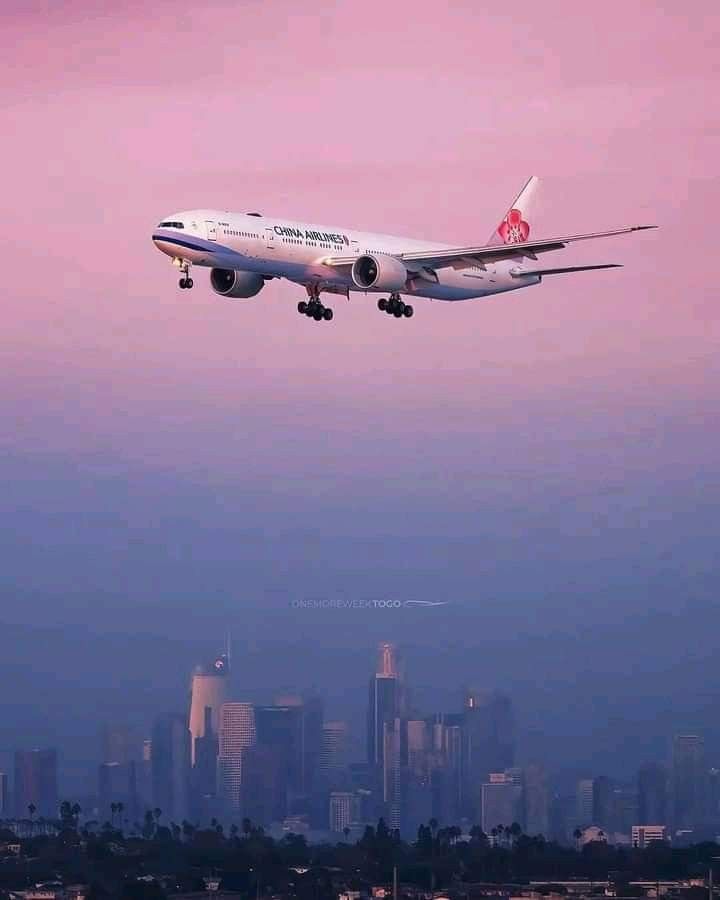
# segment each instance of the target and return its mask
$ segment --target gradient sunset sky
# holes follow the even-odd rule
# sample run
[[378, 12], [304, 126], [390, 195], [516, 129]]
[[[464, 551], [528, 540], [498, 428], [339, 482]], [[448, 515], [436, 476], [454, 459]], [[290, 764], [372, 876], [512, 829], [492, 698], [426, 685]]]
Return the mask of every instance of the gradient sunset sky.
[[[426, 646], [441, 639], [471, 649], [509, 629], [532, 637], [648, 613], [669, 614], [717, 600], [720, 475], [718, 256], [718, 13], [714, 2], [640, 2], [391, 3], [119, 3], [9, 3], [2, 12], [2, 179], [3, 309], [0, 413], [2, 568], [2, 622], [209, 637], [231, 628], [289, 643], [309, 625], [287, 605], [295, 597], [451, 598], [462, 611], [438, 625], [419, 612], [383, 622], [358, 615], [347, 641], [369, 646], [382, 635]], [[297, 286], [271, 282], [255, 300], [228, 302], [213, 295], [202, 271], [192, 292], [178, 290], [176, 273], [149, 241], [153, 225], [173, 211], [202, 206], [244, 210], [464, 244], [484, 241], [528, 175], [543, 177], [537, 236], [653, 222], [661, 230], [594, 242], [553, 257], [565, 263], [620, 262], [625, 268], [546, 280], [542, 286], [491, 300], [451, 305], [418, 301], [411, 322], [381, 316], [370, 297], [335, 301], [335, 322], [320, 326], [296, 315]]]

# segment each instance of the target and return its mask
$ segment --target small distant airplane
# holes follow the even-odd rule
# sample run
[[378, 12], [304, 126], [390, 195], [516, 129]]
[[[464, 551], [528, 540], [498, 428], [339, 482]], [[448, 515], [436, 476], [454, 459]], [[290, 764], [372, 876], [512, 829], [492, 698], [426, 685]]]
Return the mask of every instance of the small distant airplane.
[[297, 303], [298, 312], [320, 322], [333, 319], [333, 310], [321, 303], [321, 294], [349, 295], [350, 291], [386, 294], [377, 301], [378, 309], [397, 318], [412, 317], [414, 309], [402, 296], [454, 301], [479, 298], [540, 283], [544, 276], [618, 267], [614, 264], [555, 267], [537, 266], [538, 254], [561, 249], [571, 243], [658, 227], [651, 225], [636, 225], [603, 232], [530, 240], [530, 205], [539, 181], [535, 176], [530, 178], [485, 245], [460, 247], [267, 217], [255, 212], [237, 213], [200, 209], [173, 214], [163, 219], [153, 231], [152, 240], [159, 250], [171, 257], [181, 274], [179, 288], [192, 288], [191, 265], [209, 267], [211, 288], [219, 295], [233, 299], [254, 297], [270, 279], [282, 277], [305, 287], [308, 298]]

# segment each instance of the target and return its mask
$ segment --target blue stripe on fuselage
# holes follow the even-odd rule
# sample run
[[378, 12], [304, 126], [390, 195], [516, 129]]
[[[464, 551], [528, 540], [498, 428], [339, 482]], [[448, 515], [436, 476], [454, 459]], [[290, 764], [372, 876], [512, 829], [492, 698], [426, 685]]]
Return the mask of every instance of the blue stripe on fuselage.
[[[199, 252], [208, 252], [213, 253], [217, 252], [217, 248], [214, 246], [200, 246], [189, 241], [173, 237], [169, 237], [164, 235], [154, 234], [152, 240], [177, 245]], [[227, 248], [221, 247], [224, 251]]]

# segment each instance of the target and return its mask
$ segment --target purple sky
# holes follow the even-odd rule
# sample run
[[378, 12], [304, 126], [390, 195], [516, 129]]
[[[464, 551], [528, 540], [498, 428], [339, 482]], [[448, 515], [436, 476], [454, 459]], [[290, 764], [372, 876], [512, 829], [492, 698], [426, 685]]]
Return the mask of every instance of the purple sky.
[[[669, 609], [717, 581], [714, 541], [718, 526], [718, 323], [715, 222], [718, 211], [718, 19], [715, 4], [520, 2], [486, 11], [474, 4], [371, 3], [114, 4], [108, 13], [86, 3], [5, 5], [0, 33], [6, 76], [0, 87], [3, 116], [3, 305], [0, 451], [3, 455], [4, 617], [7, 621], [123, 627], [136, 609], [149, 630], [215, 634], [226, 617], [244, 618], [277, 595], [452, 596], [477, 607], [478, 627], [511, 620], [530, 633], [540, 617], [561, 628], [569, 607], [610, 621], [647, 602], [648, 583], [663, 582], [658, 603]], [[333, 326], [316, 327], [295, 313], [298, 287], [272, 282], [255, 301], [230, 303], [213, 296], [201, 272], [193, 292], [179, 292], [170, 262], [149, 243], [152, 226], [169, 212], [199, 206], [232, 208], [461, 243], [484, 241], [527, 175], [544, 177], [536, 234], [568, 233], [648, 222], [661, 230], [584, 245], [561, 256], [564, 262], [623, 262], [625, 269], [547, 280], [541, 287], [485, 302], [417, 304], [413, 321], [398, 323], [378, 313], [371, 297], [337, 302]], [[190, 624], [184, 613], [198, 595], [207, 598]]]

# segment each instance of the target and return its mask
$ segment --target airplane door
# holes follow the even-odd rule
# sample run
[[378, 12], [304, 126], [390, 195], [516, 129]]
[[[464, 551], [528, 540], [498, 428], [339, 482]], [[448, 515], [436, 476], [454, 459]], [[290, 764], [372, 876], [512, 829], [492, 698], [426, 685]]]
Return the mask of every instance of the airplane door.
[[217, 228], [215, 222], [206, 220], [206, 231], [208, 240], [217, 241]]
[[265, 244], [268, 249], [275, 249], [274, 232], [272, 228], [266, 226], [265, 233]]

